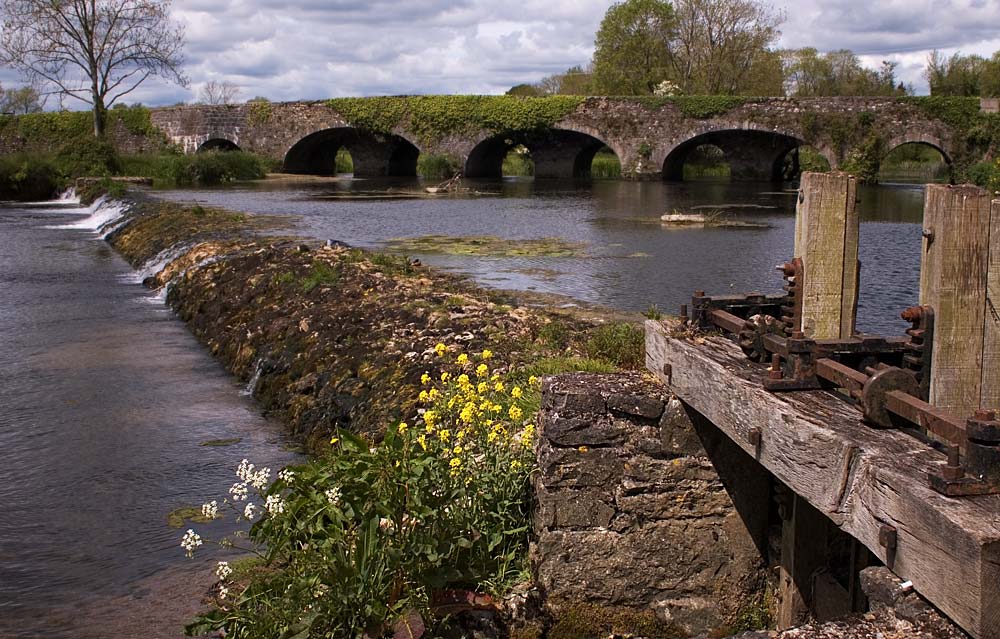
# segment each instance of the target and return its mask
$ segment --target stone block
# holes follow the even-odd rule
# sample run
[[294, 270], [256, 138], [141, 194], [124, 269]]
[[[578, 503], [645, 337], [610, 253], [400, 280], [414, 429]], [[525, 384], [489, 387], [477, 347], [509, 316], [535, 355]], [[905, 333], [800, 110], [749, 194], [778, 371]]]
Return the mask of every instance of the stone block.
[[567, 447], [592, 446], [606, 446], [619, 445], [624, 441], [626, 434], [625, 429], [605, 416], [567, 417], [560, 415], [554, 415], [545, 419], [542, 425], [541, 436], [558, 446]]
[[675, 455], [704, 455], [705, 451], [696, 431], [681, 402], [675, 398], [671, 398], [667, 403], [660, 421], [660, 432], [663, 451]]
[[664, 401], [660, 398], [648, 395], [642, 395], [623, 393], [615, 393], [608, 396], [607, 406], [610, 410], [641, 418], [653, 420], [660, 418], [664, 409]]
[[615, 509], [610, 505], [613, 501], [613, 497], [603, 490], [595, 489], [576, 490], [564, 489], [549, 491], [542, 488], [536, 492], [537, 509], [536, 516], [536, 524], [548, 529], [570, 529], [607, 528], [615, 514]]
[[562, 487], [605, 487], [620, 482], [624, 470], [622, 462], [611, 449], [597, 449], [555, 448], [542, 444], [539, 448], [539, 462], [541, 474], [540, 480], [542, 484], [551, 488]]

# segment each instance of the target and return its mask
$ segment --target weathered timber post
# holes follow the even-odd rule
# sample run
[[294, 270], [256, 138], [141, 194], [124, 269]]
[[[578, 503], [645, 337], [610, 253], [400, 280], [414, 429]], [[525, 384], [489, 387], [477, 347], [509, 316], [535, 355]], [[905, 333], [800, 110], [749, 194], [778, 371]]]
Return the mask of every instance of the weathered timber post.
[[849, 338], [854, 334], [858, 289], [858, 253], [859, 219], [856, 207], [857, 183], [855, 177], [842, 173], [804, 173], [801, 178], [800, 195], [796, 210], [796, 222], [794, 256], [803, 259], [804, 283], [801, 328], [807, 337], [815, 339]]
[[777, 625], [780, 630], [800, 625], [808, 620], [815, 604], [813, 577], [818, 568], [826, 565], [827, 531], [826, 517], [793, 492], [788, 492], [786, 501], [781, 505], [782, 527], [782, 538]]
[[994, 201], [990, 193], [975, 186], [928, 185], [926, 192], [920, 294], [920, 304], [932, 306], [936, 315], [931, 367], [930, 404], [968, 417], [978, 408], [1000, 409], [1000, 318], [995, 302], [1000, 302], [1000, 201]]

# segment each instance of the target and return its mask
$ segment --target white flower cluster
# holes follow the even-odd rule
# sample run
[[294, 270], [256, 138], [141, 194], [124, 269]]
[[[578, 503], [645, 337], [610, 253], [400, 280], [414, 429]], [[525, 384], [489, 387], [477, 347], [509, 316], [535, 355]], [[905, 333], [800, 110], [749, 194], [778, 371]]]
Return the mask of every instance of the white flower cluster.
[[278, 472], [278, 478], [287, 484], [293, 480], [294, 476], [294, 472], [288, 469], [284, 469]]
[[221, 580], [225, 580], [231, 575], [233, 571], [231, 567], [227, 561], [219, 561], [215, 572], [217, 577]]
[[325, 491], [325, 495], [330, 504], [335, 505], [339, 504], [341, 496], [341, 491], [339, 487], [335, 487]]
[[229, 593], [228, 587], [224, 586], [220, 586], [218, 592], [218, 598], [221, 600], [225, 600]]
[[235, 501], [245, 501], [248, 497], [248, 489], [246, 483], [236, 483], [228, 490]]
[[256, 506], [251, 502], [246, 505], [243, 513], [244, 517], [248, 520], [253, 518], [255, 514], [256, 510]]
[[192, 557], [196, 548], [202, 545], [202, 538], [191, 529], [189, 529], [183, 537], [180, 545], [184, 549], [187, 556]]
[[242, 459], [236, 473], [241, 480], [259, 490], [264, 489], [268, 482], [270, 474], [270, 469], [265, 467], [255, 471], [255, 465], [251, 463], [246, 459]]
[[680, 95], [681, 91], [679, 86], [669, 80], [662, 80], [654, 89], [653, 94], [660, 97], [667, 97]]
[[212, 502], [206, 503], [202, 505], [201, 510], [203, 517], [210, 519], [214, 519], [218, 518], [218, 502], [214, 500]]
[[282, 514], [285, 509], [285, 502], [277, 495], [269, 495], [266, 500], [265, 507], [268, 513], [272, 515]]

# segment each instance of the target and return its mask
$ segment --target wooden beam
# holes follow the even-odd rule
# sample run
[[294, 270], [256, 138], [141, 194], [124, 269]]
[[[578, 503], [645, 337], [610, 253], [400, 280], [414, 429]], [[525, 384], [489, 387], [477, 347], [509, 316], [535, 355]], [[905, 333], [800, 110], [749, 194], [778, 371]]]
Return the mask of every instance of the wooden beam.
[[785, 508], [791, 512], [786, 512], [782, 522], [782, 541], [780, 567], [778, 620], [777, 625], [779, 630], [791, 628], [807, 622], [816, 601], [814, 582], [816, 570], [826, 565], [827, 535], [828, 520], [799, 496], [791, 494]]
[[801, 328], [807, 336], [816, 339], [834, 339], [851, 337], [854, 332], [858, 291], [858, 254], [859, 216], [856, 208], [857, 186], [855, 177], [842, 173], [803, 173], [801, 181], [800, 196], [796, 210], [796, 223], [794, 256], [802, 258], [805, 272], [802, 320]]
[[[923, 250], [921, 272], [920, 303], [933, 307], [935, 314], [934, 338], [931, 369], [930, 404], [967, 418], [981, 406], [984, 374], [994, 375], [984, 369], [984, 348], [987, 295], [987, 273], [990, 266], [991, 223], [991, 195], [983, 189], [973, 186], [928, 185], [925, 198]], [[1000, 242], [1000, 235], [992, 241]]]
[[[863, 424], [859, 410], [824, 390], [774, 394], [763, 391], [760, 380], [766, 367], [750, 363], [735, 344], [721, 336], [701, 335], [691, 340], [672, 323], [653, 321], [646, 322], [646, 365], [684, 402], [707, 418], [788, 487], [865, 546], [903, 578], [913, 581], [916, 590], [977, 639], [1000, 639], [1000, 496], [948, 498], [930, 489], [926, 474], [945, 465], [945, 456], [899, 431], [873, 429]], [[879, 531], [885, 524], [896, 528], [897, 545], [894, 554], [880, 545]], [[753, 427], [761, 432], [760, 448], [751, 445], [748, 435]]]
[[984, 335], [980, 408], [1000, 410], [1000, 200], [994, 199], [991, 204], [991, 215], [988, 245], [989, 249], [984, 320]]

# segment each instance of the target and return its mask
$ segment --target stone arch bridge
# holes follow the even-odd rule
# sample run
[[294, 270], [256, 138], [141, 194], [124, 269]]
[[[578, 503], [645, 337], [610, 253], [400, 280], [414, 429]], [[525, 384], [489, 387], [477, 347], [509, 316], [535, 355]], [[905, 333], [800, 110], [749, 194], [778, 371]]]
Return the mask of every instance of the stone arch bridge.
[[[967, 153], [964, 136], [920, 106], [920, 98], [786, 98], [716, 99], [714, 108], [691, 109], [693, 98], [670, 100], [596, 97], [581, 99], [574, 108], [547, 124], [526, 129], [458, 122], [446, 132], [428, 133], [401, 112], [397, 124], [380, 131], [352, 121], [349, 116], [335, 110], [336, 102], [253, 103], [223, 106], [178, 106], [152, 110], [152, 122], [187, 153], [210, 149], [241, 149], [270, 157], [292, 173], [328, 175], [334, 172], [334, 159], [340, 147], [350, 150], [357, 176], [415, 176], [420, 154], [445, 156], [468, 177], [499, 177], [504, 156], [513, 146], [524, 145], [530, 150], [537, 178], [587, 177], [594, 154], [607, 146], [620, 158], [624, 177], [635, 179], [681, 179], [687, 154], [705, 144], [715, 145], [724, 153], [734, 179], [767, 180], [779, 179], [787, 156], [798, 148], [808, 145], [825, 157], [833, 169], [841, 168], [853, 157], [874, 154], [876, 163], [896, 146], [909, 143], [927, 144], [939, 150], [949, 164], [959, 155]], [[376, 109], [386, 98], [371, 98]], [[503, 98], [511, 100], [546, 100], [542, 98]]]

